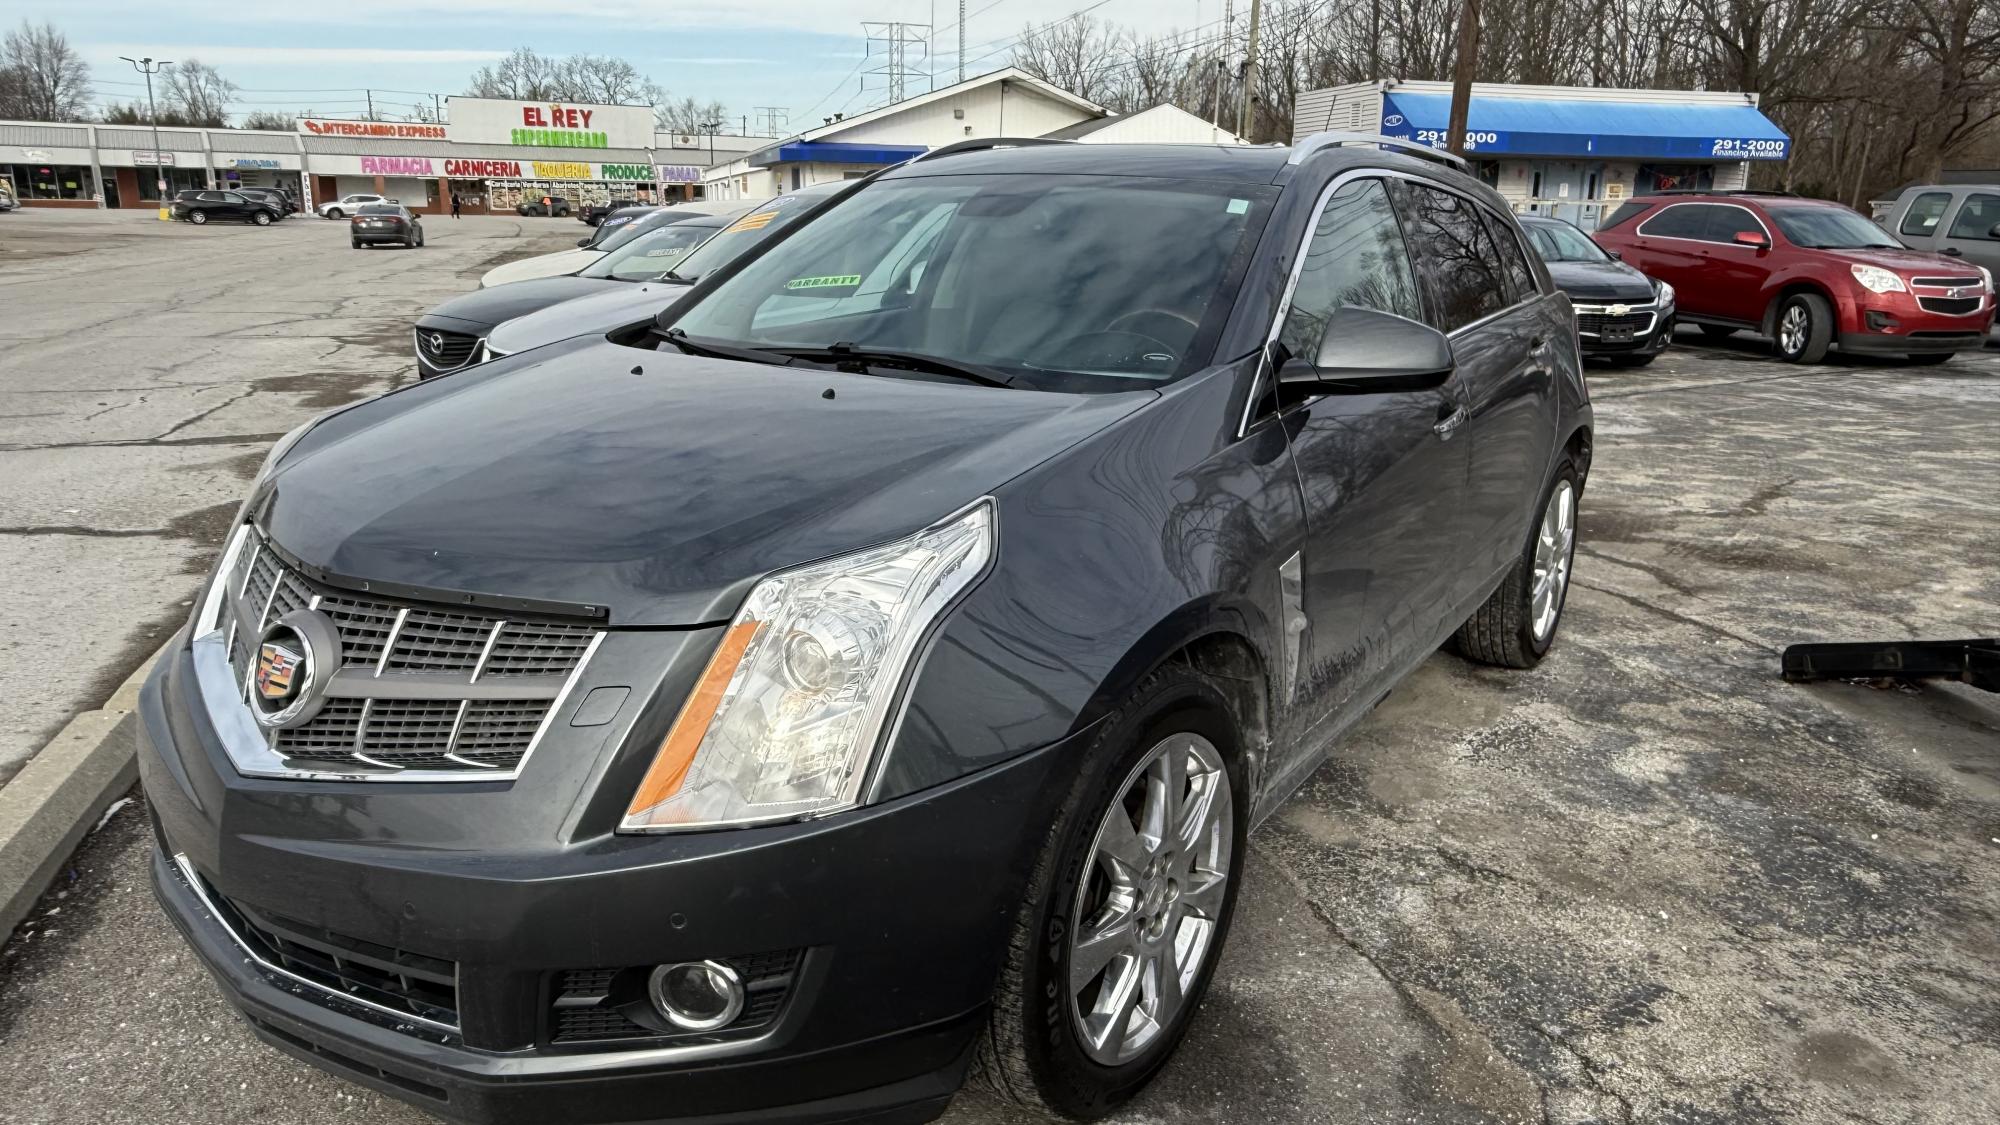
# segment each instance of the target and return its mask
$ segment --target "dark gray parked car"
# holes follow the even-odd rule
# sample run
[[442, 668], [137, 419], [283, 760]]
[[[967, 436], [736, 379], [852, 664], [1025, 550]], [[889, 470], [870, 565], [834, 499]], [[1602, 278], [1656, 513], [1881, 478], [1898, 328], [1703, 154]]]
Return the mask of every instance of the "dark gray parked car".
[[151, 878], [165, 910], [258, 1036], [275, 1048], [444, 1117], [481, 1122], [915, 1123], [936, 1117], [968, 1077], [1038, 1112], [1099, 1118], [1145, 1086], [1190, 1027], [1225, 945], [1253, 826], [1271, 814], [1390, 689], [1444, 644], [1485, 663], [1528, 669], [1552, 646], [1563, 607], [1593, 424], [1568, 311], [1501, 199], [1471, 176], [1387, 138], [1322, 135], [1291, 148], [1013, 143], [951, 146], [881, 174], [689, 288], [653, 322], [536, 350], [360, 402], [289, 434], [270, 452], [186, 629], [160, 658], [137, 705], [138, 759], [158, 837]]

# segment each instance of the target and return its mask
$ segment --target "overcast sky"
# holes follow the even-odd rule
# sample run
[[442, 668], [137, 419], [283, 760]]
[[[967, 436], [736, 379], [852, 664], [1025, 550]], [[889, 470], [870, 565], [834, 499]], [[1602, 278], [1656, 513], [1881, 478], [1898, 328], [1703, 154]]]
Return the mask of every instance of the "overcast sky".
[[[544, 54], [595, 53], [622, 56], [678, 97], [721, 100], [735, 123], [761, 106], [786, 106], [794, 130], [841, 109], [851, 113], [885, 101], [882, 78], [863, 75], [885, 61], [865, 58], [862, 20], [936, 21], [939, 85], [949, 84], [955, 67], [957, 0], [443, 0], [259, 0], [162, 4], [132, 0], [28, 1], [12, 10], [65, 31], [91, 64], [97, 103], [143, 98], [142, 78], [117, 57], [200, 58], [242, 87], [233, 115], [264, 109], [298, 113], [309, 108], [325, 116], [364, 116], [366, 88], [375, 88], [377, 107], [404, 114], [430, 93], [459, 94], [475, 68], [524, 44]], [[967, 0], [967, 74], [998, 68], [1009, 60], [1008, 44], [1026, 26], [1043, 24], [1079, 10], [1150, 31], [1204, 28], [1203, 37], [1216, 35], [1226, 0]]]

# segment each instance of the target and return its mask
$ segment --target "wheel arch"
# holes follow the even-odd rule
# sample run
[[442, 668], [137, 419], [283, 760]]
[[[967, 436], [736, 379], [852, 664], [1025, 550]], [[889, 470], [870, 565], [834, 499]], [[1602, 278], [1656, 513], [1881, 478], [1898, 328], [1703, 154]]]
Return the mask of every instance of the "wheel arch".
[[1809, 293], [1825, 299], [1833, 311], [1836, 321], [1834, 328], [1837, 334], [1839, 327], [1840, 305], [1836, 296], [1827, 286], [1815, 279], [1793, 278], [1782, 283], [1774, 290], [1767, 301], [1760, 323], [1759, 333], [1768, 337], [1774, 336], [1778, 311], [1789, 298], [1800, 294]]

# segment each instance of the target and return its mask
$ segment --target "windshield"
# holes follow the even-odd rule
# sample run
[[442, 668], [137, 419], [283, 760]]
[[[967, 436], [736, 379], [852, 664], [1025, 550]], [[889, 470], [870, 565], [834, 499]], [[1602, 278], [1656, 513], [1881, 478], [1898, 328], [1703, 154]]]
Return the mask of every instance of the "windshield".
[[691, 249], [716, 232], [717, 226], [713, 223], [692, 220], [648, 230], [579, 271], [577, 276], [632, 281], [653, 280], [672, 269]]
[[1607, 255], [1583, 232], [1567, 224], [1545, 223], [1530, 223], [1523, 226], [1532, 244], [1546, 263], [1606, 261]]
[[780, 196], [741, 216], [713, 238], [704, 243], [673, 269], [677, 275], [691, 281], [727, 264], [790, 225], [819, 202], [823, 202], [823, 196]]
[[1122, 389], [1181, 376], [1204, 365], [1229, 303], [1227, 281], [1239, 274], [1267, 214], [1270, 189], [1251, 185], [1093, 176], [996, 175], [887, 180], [865, 187], [755, 260], [681, 315], [673, 326], [697, 341], [769, 350], [852, 346], [852, 350], [913, 354], [979, 366], [1018, 385], [1065, 389]]
[[1901, 244], [1875, 223], [1855, 212], [1835, 207], [1799, 207], [1767, 206], [1767, 212], [1788, 240], [1802, 247], [1822, 249], [1899, 248]]

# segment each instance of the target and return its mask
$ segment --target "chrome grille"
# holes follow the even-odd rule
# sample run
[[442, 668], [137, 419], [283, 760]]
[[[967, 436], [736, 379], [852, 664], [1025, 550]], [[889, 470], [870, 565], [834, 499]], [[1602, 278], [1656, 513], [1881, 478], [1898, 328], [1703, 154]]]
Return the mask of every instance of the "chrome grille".
[[228, 577], [228, 595], [217, 628], [226, 631], [231, 670], [240, 692], [247, 693], [259, 638], [270, 624], [299, 609], [315, 609], [332, 621], [341, 649], [330, 675], [323, 704], [305, 723], [269, 732], [270, 748], [293, 768], [349, 774], [369, 770], [460, 772], [472, 777], [516, 769], [599, 635], [592, 626], [548, 620], [518, 621], [486, 613], [387, 599], [330, 586], [300, 574], [251, 531]]
[[1917, 286], [1950, 288], [1955, 287], [1982, 288], [1984, 284], [1983, 278], [1976, 276], [1970, 277], [1917, 277], [1911, 279], [1911, 284]]
[[440, 370], [450, 370], [465, 365], [471, 357], [480, 340], [474, 335], [427, 328], [413, 329], [415, 346], [420, 358]]

